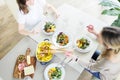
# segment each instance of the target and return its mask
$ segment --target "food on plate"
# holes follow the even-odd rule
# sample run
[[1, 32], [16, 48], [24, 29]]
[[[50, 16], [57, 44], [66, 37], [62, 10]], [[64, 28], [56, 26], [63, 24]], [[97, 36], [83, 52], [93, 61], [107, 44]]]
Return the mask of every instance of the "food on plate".
[[24, 62], [20, 63], [19, 62], [18, 67], [19, 71], [23, 71], [26, 65], [26, 63]]
[[18, 58], [18, 63], [20, 63], [24, 61], [26, 59], [24, 55], [19, 55]]
[[60, 46], [64, 46], [68, 44], [69, 40], [68, 36], [64, 33], [62, 32], [61, 32], [57, 35], [57, 38], [56, 42], [59, 43]]
[[52, 67], [54, 68], [50, 68], [48, 72], [48, 74], [49, 80], [54, 80], [52, 79], [59, 80], [60, 80], [62, 75], [62, 71], [61, 68], [57, 67]]
[[82, 39], [78, 39], [76, 42], [77, 47], [82, 49], [86, 49], [90, 44], [90, 41], [85, 38], [80, 38]]
[[54, 32], [56, 27], [55, 24], [54, 24], [50, 22], [46, 22], [45, 26], [44, 27], [44, 31], [48, 33], [53, 32]]
[[[47, 62], [51, 60], [53, 56], [53, 53], [51, 52], [50, 46], [53, 45], [50, 42], [47, 42], [45, 41], [38, 44], [38, 48], [37, 48], [36, 56], [38, 60], [43, 62]], [[47, 50], [47, 51], [46, 50]], [[46, 52], [45, 51], [46, 51]]]

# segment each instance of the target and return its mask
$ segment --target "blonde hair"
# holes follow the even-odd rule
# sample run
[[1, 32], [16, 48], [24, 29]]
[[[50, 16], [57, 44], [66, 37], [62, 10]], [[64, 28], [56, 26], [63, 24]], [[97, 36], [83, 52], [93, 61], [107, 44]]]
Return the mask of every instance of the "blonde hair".
[[108, 57], [112, 54], [118, 54], [120, 50], [120, 28], [116, 27], [104, 27], [102, 31], [101, 30], [101, 35], [103, 42], [104, 43], [112, 47], [113, 48], [107, 49], [103, 52], [101, 56], [104, 57]]
[[17, 2], [20, 12], [21, 10], [25, 13], [23, 14], [27, 14], [29, 12], [28, 7], [26, 4], [26, 0], [17, 0]]

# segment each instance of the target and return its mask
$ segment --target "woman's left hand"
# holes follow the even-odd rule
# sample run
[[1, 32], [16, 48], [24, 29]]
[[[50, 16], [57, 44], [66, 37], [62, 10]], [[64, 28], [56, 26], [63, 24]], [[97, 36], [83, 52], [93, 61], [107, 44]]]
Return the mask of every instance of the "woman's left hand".
[[41, 31], [38, 29], [34, 29], [30, 32], [34, 35], [35, 35], [39, 33]]
[[55, 17], [56, 19], [59, 18], [60, 14], [57, 12], [55, 12]]

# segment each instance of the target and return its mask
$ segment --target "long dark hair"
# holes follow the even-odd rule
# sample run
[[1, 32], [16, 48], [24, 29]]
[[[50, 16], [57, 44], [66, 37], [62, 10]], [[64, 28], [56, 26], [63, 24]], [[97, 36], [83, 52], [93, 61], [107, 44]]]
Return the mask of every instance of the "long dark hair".
[[119, 53], [120, 49], [120, 28], [116, 27], [104, 27], [101, 33], [101, 35], [103, 42], [104, 43], [108, 45], [113, 47], [114, 48], [106, 49], [101, 56], [104, 57], [108, 57], [112, 54], [114, 53], [115, 54]]
[[28, 7], [26, 4], [26, 0], [17, 0], [17, 2], [20, 12], [21, 10], [25, 13], [23, 14], [27, 14], [29, 12]]

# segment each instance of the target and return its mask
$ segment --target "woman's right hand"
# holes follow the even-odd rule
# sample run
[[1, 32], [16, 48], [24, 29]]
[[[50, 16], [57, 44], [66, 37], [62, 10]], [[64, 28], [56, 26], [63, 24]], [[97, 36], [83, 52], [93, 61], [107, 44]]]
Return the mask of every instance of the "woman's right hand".
[[33, 29], [31, 32], [32, 35], [35, 35], [39, 33], [40, 31], [40, 29]]

